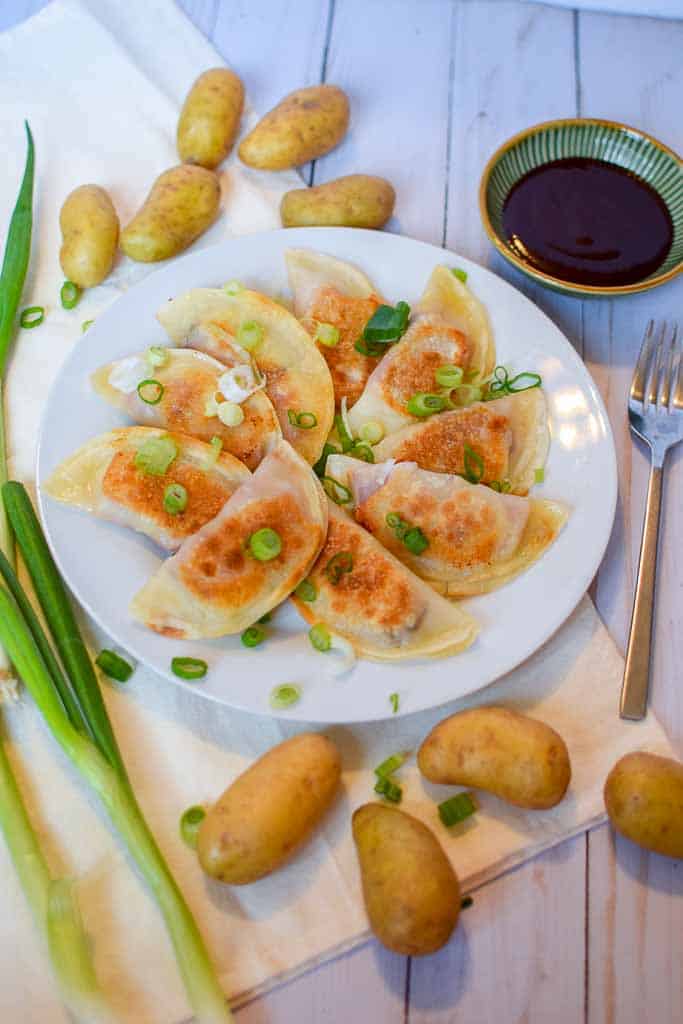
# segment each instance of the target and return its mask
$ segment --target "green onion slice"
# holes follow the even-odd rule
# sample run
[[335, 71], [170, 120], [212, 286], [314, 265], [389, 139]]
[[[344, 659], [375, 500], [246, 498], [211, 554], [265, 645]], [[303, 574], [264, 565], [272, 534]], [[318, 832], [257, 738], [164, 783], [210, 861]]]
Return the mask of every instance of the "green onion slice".
[[264, 335], [264, 330], [262, 326], [255, 321], [244, 321], [237, 330], [236, 340], [239, 345], [248, 351], [253, 351], [262, 340]]
[[176, 515], [184, 511], [187, 506], [188, 497], [186, 488], [182, 485], [178, 483], [170, 483], [165, 487], [163, 498], [163, 505], [166, 512], [170, 515]]
[[530, 372], [523, 372], [508, 381], [508, 389], [510, 393], [515, 393], [535, 388], [541, 386], [542, 382], [542, 378], [538, 373]]
[[389, 698], [390, 704], [392, 708], [392, 713], [397, 713], [399, 709], [399, 693], [395, 692], [391, 694], [390, 693]]
[[353, 566], [353, 557], [350, 551], [339, 551], [328, 562], [324, 570], [329, 580], [333, 585], [337, 585], [343, 576], [351, 573]]
[[534, 481], [536, 484], [540, 484], [544, 482], [545, 478], [545, 468], [541, 467], [534, 470]]
[[211, 438], [210, 445], [210, 451], [207, 455], [203, 467], [205, 471], [211, 470], [216, 465], [222, 451], [223, 445], [222, 439], [219, 436], [215, 435]]
[[499, 493], [509, 493], [511, 490], [511, 483], [509, 479], [506, 478], [500, 481], [492, 481], [489, 485], [493, 490]]
[[392, 755], [374, 769], [375, 775], [380, 778], [390, 776], [396, 772], [404, 763], [407, 755], [403, 753], [397, 753]]
[[352, 500], [352, 492], [348, 487], [335, 478], [326, 475], [322, 477], [321, 481], [324, 489], [329, 498], [337, 504], [342, 505], [349, 504]]
[[401, 802], [402, 796], [402, 788], [387, 777], [383, 777], [378, 779], [374, 787], [374, 791], [385, 798], [389, 802], [397, 804]]
[[113, 651], [104, 648], [96, 657], [95, 662], [105, 675], [120, 682], [125, 682], [130, 678], [133, 673], [134, 669], [128, 662]]
[[272, 618], [272, 612], [267, 612], [257, 620], [259, 624], [266, 624], [270, 622]]
[[337, 345], [340, 339], [340, 330], [335, 326], [328, 323], [318, 323], [314, 337], [314, 340], [319, 342], [326, 347], [333, 347]]
[[418, 392], [409, 399], [406, 407], [408, 412], [412, 415], [417, 417], [424, 418], [440, 412], [447, 408], [449, 403], [447, 398], [442, 395]]
[[464, 792], [452, 797], [438, 805], [438, 810], [439, 816], [442, 822], [446, 827], [450, 827], [463, 821], [476, 812], [477, 806], [471, 794]]
[[177, 676], [185, 680], [196, 680], [204, 677], [208, 670], [208, 665], [204, 660], [190, 657], [173, 657], [171, 665], [172, 671]]
[[352, 447], [349, 451], [349, 455], [353, 457], [369, 463], [374, 463], [375, 460], [373, 451], [369, 443], [361, 440], [354, 440]]
[[326, 442], [323, 447], [320, 457], [313, 467], [314, 471], [319, 478], [323, 478], [325, 474], [327, 459], [330, 454], [338, 454], [339, 450], [333, 445]]
[[463, 381], [464, 373], [462, 368], [453, 364], [444, 364], [436, 369], [435, 374], [436, 383], [440, 386], [445, 388], [452, 389], [461, 385]]
[[276, 710], [289, 708], [300, 700], [301, 694], [301, 687], [291, 683], [277, 685], [271, 690], [269, 701], [271, 707]]
[[318, 422], [316, 415], [314, 413], [305, 411], [303, 412], [296, 412], [293, 410], [288, 410], [288, 419], [290, 424], [301, 429], [311, 429], [316, 426], [317, 426]]
[[308, 579], [304, 579], [299, 583], [294, 592], [299, 599], [306, 602], [311, 603], [315, 601], [318, 595], [317, 589], [314, 583]]
[[380, 305], [375, 311], [363, 330], [362, 339], [369, 343], [389, 343], [397, 341], [406, 331], [411, 307], [405, 302], [401, 301], [394, 307], [387, 305]]
[[279, 555], [282, 549], [282, 542], [278, 533], [273, 529], [266, 527], [256, 531], [249, 537], [248, 544], [249, 549], [254, 558], [260, 561], [270, 561]]
[[511, 378], [505, 366], [499, 365], [494, 369], [493, 376], [489, 379], [485, 399], [490, 400], [542, 386], [542, 379], [539, 374], [525, 371]]
[[334, 418], [334, 423], [342, 448], [342, 452], [345, 453], [349, 451], [353, 445], [353, 438], [348, 429], [341, 414], [337, 414]]
[[429, 545], [429, 541], [420, 527], [413, 526], [406, 531], [402, 539], [405, 546], [412, 554], [419, 555], [423, 553]]
[[330, 633], [326, 626], [322, 622], [311, 627], [308, 634], [311, 645], [317, 650], [321, 652], [327, 652], [331, 649], [332, 641]]
[[20, 326], [24, 329], [30, 329], [38, 326], [43, 323], [45, 316], [45, 308], [41, 306], [32, 306], [24, 309], [20, 316]]
[[468, 275], [466, 271], [461, 268], [451, 268], [451, 272], [457, 279], [463, 283], [463, 284], [467, 282]]
[[141, 381], [137, 386], [137, 392], [142, 401], [150, 405], [155, 405], [159, 403], [164, 393], [164, 387], [158, 380], [152, 378]]
[[168, 350], [162, 346], [152, 346], [147, 349], [146, 356], [147, 362], [154, 367], [160, 367], [165, 365], [169, 360]]
[[245, 420], [244, 412], [241, 406], [237, 403], [230, 401], [225, 401], [218, 404], [216, 408], [216, 415], [223, 424], [229, 427], [237, 427]]
[[81, 329], [82, 333], [85, 333], [90, 327], [94, 323], [94, 319], [90, 319], [82, 322]]
[[179, 827], [181, 837], [186, 844], [192, 849], [196, 849], [199, 827], [206, 816], [206, 812], [203, 807], [196, 805], [187, 809], [181, 817]]
[[463, 475], [466, 480], [473, 484], [478, 484], [481, 480], [484, 474], [484, 459], [467, 444], [464, 444], [464, 471]]
[[241, 641], [244, 646], [248, 648], [256, 647], [262, 643], [266, 636], [266, 632], [257, 625], [254, 625], [243, 631], [241, 635]]
[[372, 445], [376, 445], [383, 439], [385, 432], [383, 424], [378, 421], [371, 420], [363, 424], [360, 428], [359, 435], [362, 440]]
[[72, 309], [77, 305], [82, 293], [81, 289], [73, 282], [68, 280], [63, 283], [60, 292], [60, 296], [62, 307], [68, 310]]
[[153, 438], [143, 443], [136, 453], [134, 460], [135, 467], [147, 474], [157, 476], [163, 476], [178, 455], [179, 450], [172, 438], [167, 436], [158, 438]]

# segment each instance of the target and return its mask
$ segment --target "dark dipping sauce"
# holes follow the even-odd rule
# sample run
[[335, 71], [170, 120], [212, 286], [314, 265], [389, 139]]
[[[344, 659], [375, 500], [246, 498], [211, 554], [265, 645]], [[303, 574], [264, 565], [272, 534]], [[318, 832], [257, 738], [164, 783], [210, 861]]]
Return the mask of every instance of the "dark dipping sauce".
[[672, 219], [664, 202], [651, 186], [633, 174], [613, 164], [589, 158], [568, 158], [550, 162], [527, 173], [511, 190], [503, 210], [503, 227], [508, 240], [517, 255], [537, 269], [565, 280], [582, 284], [613, 286], [635, 283], [646, 277], [660, 266], [670, 249], [673, 237]]

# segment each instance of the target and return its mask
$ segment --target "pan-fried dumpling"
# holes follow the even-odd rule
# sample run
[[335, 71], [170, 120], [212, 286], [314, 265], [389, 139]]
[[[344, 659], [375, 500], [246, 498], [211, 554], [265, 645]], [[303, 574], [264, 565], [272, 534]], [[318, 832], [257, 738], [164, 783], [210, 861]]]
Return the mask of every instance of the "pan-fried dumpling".
[[284, 600], [307, 574], [323, 546], [327, 527], [327, 506], [323, 490], [309, 465], [284, 440], [265, 458], [254, 474], [234, 493], [215, 518], [183, 543], [176, 554], [164, 562], [132, 601], [131, 614], [152, 629], [166, 635], [183, 638], [210, 638], [240, 632]]
[[489, 591], [510, 580], [535, 562], [556, 538], [567, 519], [568, 510], [557, 502], [525, 498], [497, 492], [485, 486], [471, 484], [460, 477], [426, 471], [411, 463], [387, 463], [370, 465], [347, 456], [333, 455], [328, 458], [327, 474], [345, 485], [352, 492], [356, 519], [398, 558], [441, 593], [451, 597], [462, 597]]
[[393, 459], [398, 462], [415, 462], [423, 469], [441, 473], [464, 474], [464, 449], [467, 444], [482, 460], [483, 470], [481, 482], [505, 484], [513, 494], [526, 495], [535, 482], [535, 470], [544, 468], [549, 444], [546, 402], [541, 388], [533, 388], [517, 394], [435, 415], [422, 422], [410, 425], [386, 437], [372, 449], [377, 462]]
[[[146, 353], [128, 357], [100, 368], [92, 377], [93, 388], [112, 405], [124, 411], [139, 424], [160, 427], [208, 441], [217, 435], [221, 440], [225, 449], [253, 470], [279, 441], [281, 433], [275, 411], [247, 354], [241, 349], [230, 367], [203, 353], [188, 349], [169, 349], [156, 353], [156, 361], [163, 359], [162, 365], [151, 364]], [[235, 425], [228, 425], [219, 417], [219, 409], [227, 400], [240, 407], [244, 419]], [[140, 389], [149, 401], [143, 400], [137, 390], [144, 380], [150, 382]]]
[[[207, 522], [215, 517], [228, 499], [251, 475], [248, 469], [230, 454], [216, 452], [210, 445], [185, 435], [147, 427], [131, 427], [115, 430], [92, 439], [61, 464], [42, 488], [54, 499], [141, 532], [169, 551], [175, 551], [185, 539], [195, 533]], [[177, 510], [174, 503], [183, 505], [182, 491], [179, 503], [176, 490], [165, 500], [167, 487], [178, 484], [185, 492], [185, 506]]]
[[479, 627], [470, 615], [442, 598], [403, 565], [368, 533], [334, 505], [330, 503], [328, 533], [324, 547], [308, 578], [315, 589], [314, 601], [303, 601], [294, 594], [293, 600], [298, 610], [309, 623], [325, 623], [331, 631], [348, 639], [357, 653], [376, 660], [395, 660], [423, 656], [444, 656], [467, 648], [475, 639]]
[[310, 465], [317, 461], [332, 425], [334, 406], [332, 382], [324, 360], [298, 320], [280, 304], [257, 292], [243, 288], [230, 295], [225, 289], [202, 288], [189, 291], [170, 301], [158, 311], [157, 317], [174, 344], [198, 349], [229, 365], [234, 347], [239, 347], [240, 327], [251, 324], [250, 353], [265, 381], [265, 390], [275, 409], [283, 435]]
[[318, 343], [320, 351], [326, 360], [333, 380], [335, 400], [338, 408], [344, 396], [350, 405], [357, 401], [363, 391], [366, 382], [378, 362], [378, 358], [366, 356], [356, 350], [354, 346], [361, 336], [365, 326], [382, 301], [367, 277], [355, 266], [326, 255], [307, 250], [292, 249], [285, 254], [290, 284], [294, 297], [295, 312], [314, 338], [319, 324], [329, 324], [339, 330], [339, 340], [333, 347]]
[[388, 350], [369, 378], [362, 395], [349, 411], [348, 420], [354, 434], [358, 434], [363, 424], [370, 421], [382, 424], [386, 435], [420, 420], [406, 409], [409, 400], [418, 393], [434, 394], [441, 391], [434, 376], [439, 367], [446, 365], [458, 366], [477, 379], [491, 374], [495, 363], [495, 349], [486, 311], [469, 289], [446, 267], [438, 265], [433, 272], [415, 311], [415, 315], [402, 339]]

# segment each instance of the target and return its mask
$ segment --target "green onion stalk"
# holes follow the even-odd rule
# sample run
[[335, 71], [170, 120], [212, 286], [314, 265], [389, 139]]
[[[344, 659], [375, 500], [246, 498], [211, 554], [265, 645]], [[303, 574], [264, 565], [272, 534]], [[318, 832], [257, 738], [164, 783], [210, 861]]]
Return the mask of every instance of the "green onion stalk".
[[24, 615], [13, 593], [22, 589], [7, 562], [0, 560], [0, 570], [9, 588], [0, 587], [0, 642], [6, 646], [13, 664], [59, 744], [100, 799], [110, 819], [152, 891], [163, 916], [194, 1013], [201, 1024], [220, 1024], [231, 1020], [229, 1008], [193, 918], [139, 808], [126, 773], [96, 677], [66, 593], [26, 491], [22, 485], [11, 481], [2, 489], [9, 520], [73, 691], [72, 698], [78, 717], [74, 723], [42, 653], [34, 623]]

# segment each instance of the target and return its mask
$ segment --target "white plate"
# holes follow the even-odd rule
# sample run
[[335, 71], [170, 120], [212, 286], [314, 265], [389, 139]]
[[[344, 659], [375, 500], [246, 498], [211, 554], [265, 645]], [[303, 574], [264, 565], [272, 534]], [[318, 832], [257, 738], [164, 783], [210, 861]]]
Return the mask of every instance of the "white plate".
[[[557, 327], [524, 296], [488, 271], [455, 254], [396, 235], [357, 230], [312, 228], [286, 230], [237, 238], [170, 263], [125, 294], [89, 328], [64, 365], [49, 398], [43, 418], [38, 459], [39, 502], [50, 545], [62, 573], [78, 600], [117, 643], [176, 685], [186, 685], [221, 703], [259, 713], [270, 713], [268, 698], [274, 684], [297, 681], [303, 687], [302, 701], [280, 716], [312, 722], [351, 722], [391, 717], [389, 694], [400, 694], [400, 714], [435, 706], [484, 687], [523, 661], [546, 641], [574, 609], [596, 572], [609, 538], [616, 501], [616, 462], [610, 427], [600, 396], [587, 370]], [[66, 456], [95, 435], [128, 423], [124, 416], [108, 407], [89, 387], [89, 376], [100, 364], [165, 341], [154, 313], [168, 298], [195, 286], [217, 286], [232, 278], [273, 295], [287, 290], [283, 252], [290, 246], [309, 247], [357, 263], [390, 300], [416, 301], [433, 267], [442, 262], [466, 268], [472, 289], [486, 305], [493, 325], [499, 362], [541, 373], [550, 411], [552, 443], [542, 492], [573, 507], [569, 523], [551, 549], [528, 572], [496, 592], [465, 602], [483, 628], [471, 649], [451, 658], [389, 665], [360, 660], [349, 675], [334, 679], [326, 675], [330, 657], [312, 650], [301, 620], [289, 603], [276, 613], [267, 642], [257, 649], [245, 649], [237, 636], [209, 642], [184, 642], [161, 638], [128, 617], [128, 602], [160, 562], [160, 551], [138, 535], [64, 506], [43, 495], [40, 484]], [[199, 657], [209, 662], [209, 674], [199, 683], [185, 684], [170, 673], [171, 659], [178, 654]]]

